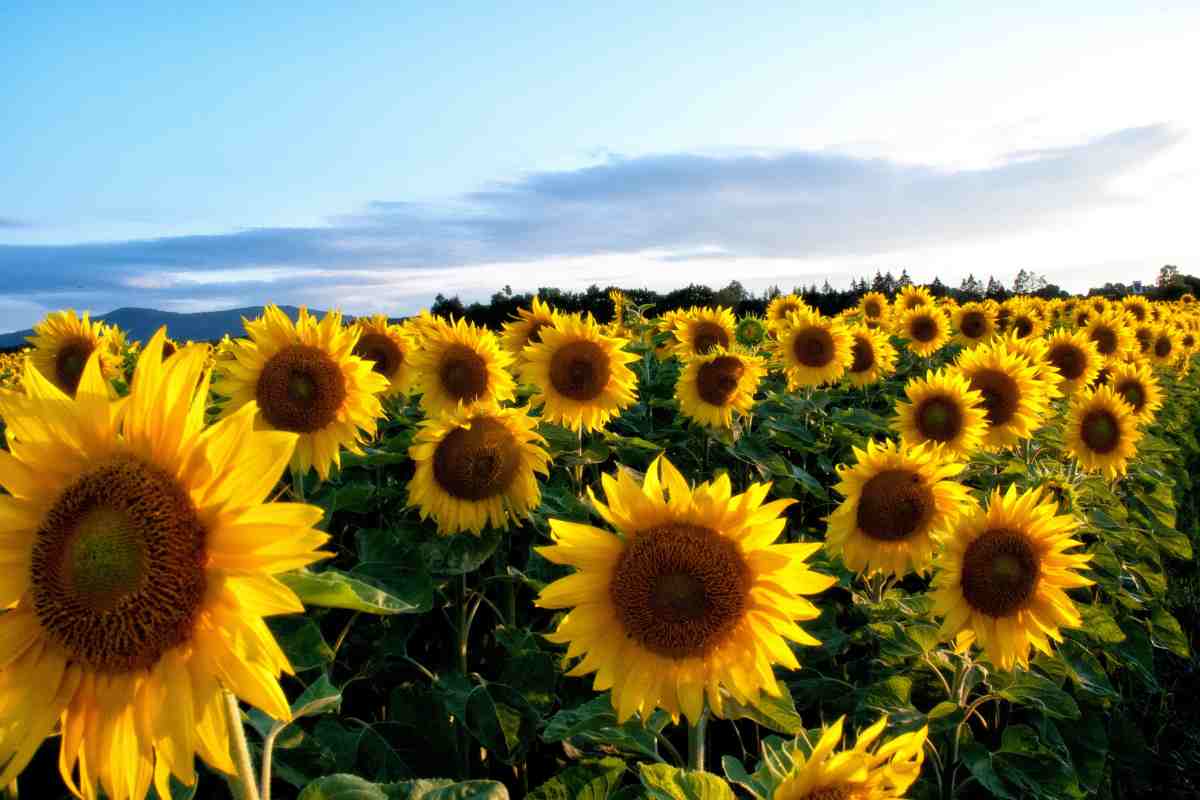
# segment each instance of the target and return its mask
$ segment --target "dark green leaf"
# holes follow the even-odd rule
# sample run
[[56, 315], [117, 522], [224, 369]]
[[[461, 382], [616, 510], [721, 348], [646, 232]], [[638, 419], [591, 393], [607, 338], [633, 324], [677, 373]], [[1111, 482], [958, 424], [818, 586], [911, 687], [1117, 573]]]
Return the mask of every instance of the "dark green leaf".
[[735, 796], [727, 783], [712, 773], [685, 770], [662, 764], [649, 765], [639, 764], [641, 779], [650, 796], [659, 800], [734, 800]]
[[620, 759], [611, 757], [597, 760], [587, 760], [567, 768], [531, 792], [528, 796], [532, 800], [607, 800], [616, 789], [626, 768], [624, 762]]
[[[1011, 674], [1010, 682], [1001, 688], [997, 685], [998, 695], [1017, 705], [1031, 703], [1050, 716], [1061, 718], [1076, 719], [1081, 715], [1079, 709], [1072, 697], [1048, 679], [1036, 673], [1028, 671], [1019, 671]], [[1001, 684], [1003, 672], [993, 676], [993, 685]]]
[[430, 609], [432, 605], [431, 591], [427, 597], [422, 586], [409, 597], [400, 597], [335, 569], [327, 569], [320, 572], [299, 571], [278, 575], [279, 579], [295, 592], [304, 604], [346, 609], [384, 615], [392, 614], [421, 613]]

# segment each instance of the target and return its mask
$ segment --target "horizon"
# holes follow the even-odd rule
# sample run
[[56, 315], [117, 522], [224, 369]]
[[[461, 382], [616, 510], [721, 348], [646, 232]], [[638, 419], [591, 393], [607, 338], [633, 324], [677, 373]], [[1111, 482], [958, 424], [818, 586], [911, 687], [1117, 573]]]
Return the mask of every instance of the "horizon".
[[1200, 171], [1199, 112], [1178, 93], [1179, 76], [1200, 72], [1200, 57], [1189, 43], [1200, 9], [1168, 3], [1149, 11], [1116, 2], [954, 15], [935, 5], [891, 15], [875, 3], [823, 12], [781, 5], [746, 14], [718, 6], [536, 7], [396, 10], [366, 1], [348, 10], [303, 3], [245, 9], [233, 4], [169, 11], [29, 5], [6, 12], [12, 45], [0, 59], [0, 97], [20, 112], [0, 133], [0, 152], [11, 172], [0, 191], [0, 331], [22, 331], [59, 306], [104, 313], [126, 306], [177, 312], [226, 310], [269, 302], [405, 316], [431, 304], [436, 293], [483, 302], [507, 284], [517, 292], [596, 285], [663, 290], [694, 282], [721, 286], [734, 277], [754, 293], [774, 284], [848, 286], [852, 279], [906, 268], [915, 282], [957, 286], [968, 273], [1010, 284], [1021, 268], [1076, 293], [1111, 282], [1152, 284], [1164, 263], [1188, 273], [1200, 249], [1188, 226]]

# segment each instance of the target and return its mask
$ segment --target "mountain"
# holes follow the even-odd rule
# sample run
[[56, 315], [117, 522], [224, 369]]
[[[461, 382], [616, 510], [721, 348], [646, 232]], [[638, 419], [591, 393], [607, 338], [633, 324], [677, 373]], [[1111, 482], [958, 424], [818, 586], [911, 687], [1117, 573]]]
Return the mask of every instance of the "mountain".
[[[241, 308], [207, 312], [179, 313], [140, 308], [120, 308], [106, 314], [92, 317], [118, 326], [127, 332], [131, 339], [147, 341], [160, 326], [167, 325], [169, 336], [178, 341], [196, 340], [217, 340], [227, 333], [233, 335], [244, 335], [242, 317], [253, 319], [262, 314], [263, 306], [252, 306]], [[31, 329], [12, 333], [0, 334], [0, 348], [12, 348], [26, 345], [26, 337], [32, 335]], [[279, 306], [294, 320], [298, 315], [298, 308], [294, 306]], [[325, 312], [312, 310], [314, 314], [320, 315]]]

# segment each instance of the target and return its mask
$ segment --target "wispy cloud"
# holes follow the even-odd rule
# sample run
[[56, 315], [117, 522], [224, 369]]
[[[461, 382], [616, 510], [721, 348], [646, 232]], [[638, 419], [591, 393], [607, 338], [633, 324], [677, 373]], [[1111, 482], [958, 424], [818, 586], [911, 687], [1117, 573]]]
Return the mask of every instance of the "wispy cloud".
[[19, 219], [8, 217], [0, 217], [0, 229], [21, 229], [31, 227], [30, 223]]
[[987, 168], [954, 171], [887, 160], [809, 151], [711, 155], [686, 153], [626, 158], [609, 155], [603, 162], [580, 169], [532, 174], [514, 181], [492, 185], [436, 207], [392, 200], [373, 203], [360, 213], [335, 217], [324, 227], [251, 229], [231, 233], [118, 242], [56, 245], [0, 245], [0, 271], [7, 293], [35, 301], [47, 294], [76, 296], [99, 308], [128, 304], [191, 304], [202, 285], [247, 302], [361, 295], [363, 288], [378, 285], [384, 269], [390, 282], [408, 275], [432, 292], [451, 287], [437, 275], [486, 275], [492, 286], [502, 285], [532, 262], [658, 252], [663, 272], [674, 271], [676, 281], [690, 280], [689, 260], [845, 258], [980, 239], [1047, 225], [1062, 217], [1124, 202], [1109, 184], [1173, 145], [1183, 134], [1167, 125], [1123, 129], [1073, 147], [1010, 153]]

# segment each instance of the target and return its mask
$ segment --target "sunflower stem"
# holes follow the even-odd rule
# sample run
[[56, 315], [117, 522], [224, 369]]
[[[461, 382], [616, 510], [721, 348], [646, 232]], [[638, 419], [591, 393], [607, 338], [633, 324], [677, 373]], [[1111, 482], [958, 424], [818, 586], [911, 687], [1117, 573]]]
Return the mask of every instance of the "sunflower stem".
[[292, 479], [292, 492], [296, 502], [304, 503], [306, 499], [304, 485], [304, 477], [298, 470], [291, 473]]
[[236, 771], [236, 779], [230, 780], [232, 785], [236, 781], [236, 786], [231, 785], [232, 792], [243, 800], [260, 800], [255, 774], [242, 720], [238, 700], [232, 692], [227, 689], [223, 691], [226, 707], [226, 714]]
[[692, 724], [689, 720], [688, 731], [688, 769], [695, 771], [704, 771], [706, 730], [709, 717], [709, 711], [706, 705], [697, 720]]
[[[457, 642], [457, 654], [458, 668], [464, 679], [469, 680], [468, 675], [469, 665], [468, 656], [469, 618], [467, 606], [467, 576], [464, 572], [456, 584], [456, 603], [458, 611]], [[465, 719], [459, 719], [456, 725], [457, 738], [461, 761], [462, 780], [470, 779], [471, 765], [470, 749], [471, 739], [466, 727]]]

